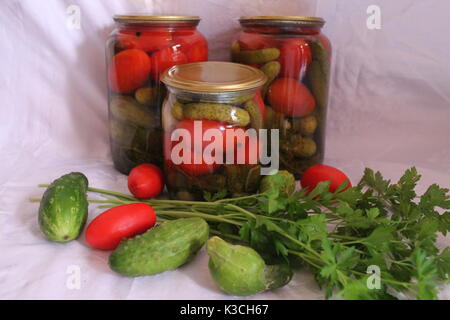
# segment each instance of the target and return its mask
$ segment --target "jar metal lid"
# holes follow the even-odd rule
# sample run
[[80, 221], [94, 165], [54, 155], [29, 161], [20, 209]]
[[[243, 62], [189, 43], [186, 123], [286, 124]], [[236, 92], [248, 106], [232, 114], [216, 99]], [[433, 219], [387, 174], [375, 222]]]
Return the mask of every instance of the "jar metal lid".
[[200, 20], [200, 16], [168, 16], [170, 15], [165, 16], [143, 15], [114, 15], [113, 18], [114, 22], [132, 23], [187, 23], [198, 24]]
[[215, 93], [239, 91], [249, 90], [258, 88], [265, 84], [267, 78], [263, 72], [253, 67], [237, 63], [227, 62], [210, 61], [208, 62], [200, 62], [177, 65], [165, 71], [161, 79], [162, 82], [168, 86], [183, 90], [198, 92]]
[[317, 26], [321, 27], [325, 24], [325, 20], [319, 17], [299, 16], [244, 16], [239, 19], [240, 25], [257, 24], [261, 24], [296, 25], [313, 26]]

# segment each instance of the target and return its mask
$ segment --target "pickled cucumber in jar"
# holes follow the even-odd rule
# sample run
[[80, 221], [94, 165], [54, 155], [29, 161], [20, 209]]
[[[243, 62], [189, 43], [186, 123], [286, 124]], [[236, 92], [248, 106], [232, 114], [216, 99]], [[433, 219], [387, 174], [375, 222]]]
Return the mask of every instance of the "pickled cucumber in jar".
[[241, 17], [240, 22], [242, 30], [231, 45], [231, 56], [233, 61], [249, 65], [259, 69], [266, 74], [267, 80], [262, 90], [263, 102], [266, 106], [265, 127], [270, 130], [279, 129], [279, 151], [280, 169], [289, 171], [298, 178], [308, 166], [322, 162], [324, 157], [326, 118], [328, 103], [328, 96], [331, 56], [331, 46], [329, 40], [320, 32], [325, 22], [322, 18], [286, 16], [262, 17]]
[[260, 153], [259, 130], [265, 128], [266, 109], [260, 91], [267, 78], [264, 73], [256, 69], [239, 64], [224, 62], [206, 62], [199, 64], [187, 64], [174, 67], [165, 73], [161, 80], [167, 85], [169, 94], [163, 106], [164, 154], [164, 169], [170, 196], [175, 199], [204, 200], [204, 192], [213, 193], [220, 192], [230, 197], [254, 193], [258, 191], [261, 178], [259, 159]]
[[[163, 134], [161, 120], [162, 105], [167, 93], [165, 86], [160, 81], [161, 76], [167, 69], [174, 65], [193, 62], [206, 61], [208, 57], [208, 46], [205, 38], [196, 30], [200, 17], [170, 16], [166, 17], [118, 15], [113, 17], [117, 25], [107, 42], [107, 67], [109, 115], [109, 125], [112, 155], [115, 168], [126, 175], [134, 166], [144, 163], [151, 163], [163, 167], [163, 151], [162, 146]], [[155, 18], [159, 22], [155, 26]], [[140, 22], [136, 23], [138, 17]]]

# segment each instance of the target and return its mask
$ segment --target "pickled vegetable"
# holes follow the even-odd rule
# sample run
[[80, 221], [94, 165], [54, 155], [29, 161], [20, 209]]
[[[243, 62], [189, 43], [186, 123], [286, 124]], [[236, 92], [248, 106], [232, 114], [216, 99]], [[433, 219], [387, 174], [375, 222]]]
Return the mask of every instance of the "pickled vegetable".
[[192, 103], [184, 105], [183, 110], [183, 117], [190, 119], [203, 119], [219, 121], [237, 125], [242, 126], [247, 126], [250, 122], [250, 117], [249, 113], [245, 110], [231, 105], [222, 104], [204, 103]]
[[265, 64], [261, 67], [261, 71], [263, 71], [267, 77], [268, 79], [266, 83], [261, 90], [262, 97], [266, 97], [267, 92], [269, 88], [273, 81], [277, 78], [280, 73], [281, 66], [279, 62], [277, 61], [272, 61]]
[[[268, 79], [262, 90], [266, 114], [264, 124], [266, 129], [279, 129], [279, 157], [281, 168], [289, 171], [299, 178], [302, 172], [308, 167], [323, 161], [324, 156], [326, 117], [327, 111], [331, 56], [331, 47], [329, 41], [320, 31], [321, 26], [305, 19], [300, 25], [297, 19], [274, 17], [274, 19], [265, 18], [256, 25], [252, 23], [253, 19], [242, 19], [241, 24], [243, 29], [231, 47], [232, 60], [258, 68], [265, 73]], [[266, 62], [261, 57], [270, 52], [271, 57], [275, 56], [274, 48], [279, 50], [278, 58]], [[304, 30], [314, 30], [313, 34]], [[273, 145], [270, 140], [268, 145]]]
[[162, 73], [171, 66], [190, 62], [207, 61], [208, 47], [206, 40], [196, 29], [199, 20], [185, 21], [179, 21], [170, 17], [166, 20], [162, 17], [157, 18], [159, 23], [155, 24], [151, 17], [146, 17], [144, 22], [138, 24], [134, 23], [136, 16], [116, 16], [117, 26], [108, 39], [107, 48], [108, 78], [111, 149], [115, 168], [127, 175], [134, 166], [145, 163], [151, 163], [162, 167], [162, 137], [161, 108], [167, 92], [165, 87], [159, 80]]
[[263, 49], [257, 50], [239, 51], [234, 53], [234, 61], [247, 64], [262, 64], [278, 59], [280, 55], [280, 50], [276, 48], [267, 48]]
[[125, 96], [114, 96], [111, 101], [110, 106], [110, 110], [112, 117], [123, 122], [133, 125], [150, 128], [154, 126], [154, 118], [151, 112], [150, 112], [145, 108], [137, 104], [133, 98]]

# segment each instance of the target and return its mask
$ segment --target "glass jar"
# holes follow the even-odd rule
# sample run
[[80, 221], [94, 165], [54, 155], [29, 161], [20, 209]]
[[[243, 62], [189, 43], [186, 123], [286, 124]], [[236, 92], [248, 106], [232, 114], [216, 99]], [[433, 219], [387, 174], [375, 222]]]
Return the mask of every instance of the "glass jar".
[[160, 76], [167, 69], [177, 64], [201, 61], [206, 61], [208, 57], [208, 48], [207, 41], [196, 29], [200, 19], [194, 16], [135, 16], [115, 15], [116, 28], [107, 40], [108, 97], [109, 107], [109, 127], [112, 155], [114, 164], [117, 170], [127, 175], [133, 167], [143, 163], [152, 163], [162, 167], [162, 141], [161, 108], [166, 92], [164, 85], [160, 83]]
[[203, 200], [206, 191], [211, 194], [222, 192], [222, 196], [233, 196], [254, 193], [258, 188], [262, 170], [259, 163], [262, 144], [258, 134], [264, 125], [264, 106], [260, 94], [260, 88], [266, 81], [265, 75], [258, 69], [240, 64], [225, 62], [201, 62], [176, 66], [166, 71], [162, 79], [168, 89], [169, 93], [164, 103], [162, 112], [164, 136], [164, 169], [167, 187], [171, 198], [183, 200]]
[[288, 170], [298, 178], [305, 169], [312, 165], [322, 162], [324, 157], [326, 120], [328, 97], [331, 56], [331, 46], [329, 40], [321, 33], [321, 29], [325, 22], [322, 18], [287, 16], [256, 16], [240, 18], [242, 30], [232, 45], [231, 51], [232, 61], [246, 64], [259, 68], [267, 75], [268, 81], [262, 90], [264, 100], [267, 107], [266, 128], [271, 129], [279, 129], [280, 139], [279, 144], [280, 168]]

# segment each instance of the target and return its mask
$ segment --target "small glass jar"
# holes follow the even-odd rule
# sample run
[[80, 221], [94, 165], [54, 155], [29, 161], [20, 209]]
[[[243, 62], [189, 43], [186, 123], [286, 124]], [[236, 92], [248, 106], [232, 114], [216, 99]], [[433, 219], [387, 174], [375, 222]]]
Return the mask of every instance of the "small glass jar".
[[133, 167], [143, 163], [152, 163], [162, 167], [162, 142], [161, 109], [162, 103], [167, 91], [160, 81], [161, 74], [167, 69], [178, 64], [201, 61], [206, 61], [208, 57], [208, 44], [202, 34], [197, 31], [197, 26], [200, 20], [197, 16], [141, 16], [117, 15], [113, 17], [117, 25], [107, 41], [108, 98], [109, 104], [109, 126], [111, 146], [113, 161], [116, 169], [127, 175]]
[[280, 139], [279, 143], [280, 163], [280, 168], [288, 170], [298, 178], [307, 167], [322, 162], [324, 158], [326, 118], [327, 111], [331, 56], [331, 46], [329, 40], [321, 33], [321, 29], [325, 22], [322, 18], [287, 16], [256, 16], [240, 18], [242, 30], [232, 45], [231, 51], [232, 61], [246, 64], [259, 68], [267, 75], [268, 81], [262, 90], [263, 97], [267, 107], [266, 128], [271, 129], [279, 129]]
[[211, 194], [222, 192], [224, 196], [235, 196], [256, 192], [259, 186], [261, 167], [259, 163], [261, 147], [258, 133], [264, 126], [264, 106], [260, 94], [260, 88], [266, 81], [265, 75], [259, 70], [245, 65], [227, 62], [200, 62], [175, 66], [167, 71], [162, 78], [168, 89], [169, 93], [164, 103], [162, 112], [164, 136], [164, 169], [168, 191], [172, 199], [189, 200], [203, 200], [205, 191]]

